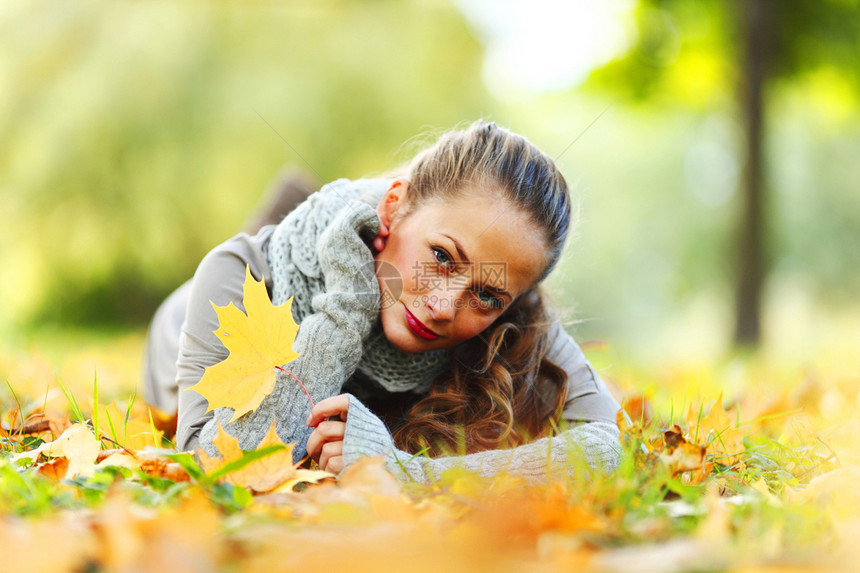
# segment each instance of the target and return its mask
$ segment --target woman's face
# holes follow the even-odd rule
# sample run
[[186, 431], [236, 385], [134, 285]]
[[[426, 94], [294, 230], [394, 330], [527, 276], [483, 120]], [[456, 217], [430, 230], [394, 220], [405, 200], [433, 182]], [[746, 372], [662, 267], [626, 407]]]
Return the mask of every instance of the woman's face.
[[499, 193], [479, 190], [468, 191], [456, 199], [432, 199], [407, 212], [408, 183], [398, 180], [379, 202], [377, 210], [382, 224], [380, 234], [374, 242], [379, 252], [375, 258], [377, 277], [383, 294], [381, 320], [386, 337], [395, 346], [404, 352], [418, 352], [452, 347], [481, 333], [522, 293], [538, 279], [546, 263], [547, 249], [541, 230], [529, 220], [522, 210], [509, 202], [498, 199]]

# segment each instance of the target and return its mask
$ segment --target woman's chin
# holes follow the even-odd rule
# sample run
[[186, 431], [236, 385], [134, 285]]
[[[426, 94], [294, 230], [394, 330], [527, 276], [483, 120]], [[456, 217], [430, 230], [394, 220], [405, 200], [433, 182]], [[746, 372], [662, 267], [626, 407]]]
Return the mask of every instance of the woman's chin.
[[[430, 350], [431, 346], [428, 341], [420, 339], [409, 330], [407, 325], [403, 324], [399, 324], [394, 320], [387, 320], [383, 317], [382, 325], [384, 334], [389, 342], [400, 351], [407, 353], [415, 353]], [[389, 316], [390, 319], [394, 318]]]
[[390, 335], [386, 330], [385, 335], [389, 342], [399, 350], [406, 353], [416, 353], [428, 350], [426, 342], [415, 339], [415, 337], [408, 333], [393, 333]]

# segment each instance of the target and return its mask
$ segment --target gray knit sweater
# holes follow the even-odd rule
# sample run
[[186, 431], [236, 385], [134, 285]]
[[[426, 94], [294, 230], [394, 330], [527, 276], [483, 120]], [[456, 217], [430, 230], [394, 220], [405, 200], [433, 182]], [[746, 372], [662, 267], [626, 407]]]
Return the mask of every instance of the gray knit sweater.
[[[301, 326], [293, 348], [302, 356], [285, 366], [305, 383], [315, 402], [338, 393], [357, 371], [379, 384], [379, 392], [427, 391], [431, 383], [445, 368], [449, 357], [446, 351], [412, 354], [401, 352], [386, 340], [379, 323], [379, 291], [369, 242], [378, 230], [379, 221], [373, 206], [390, 182], [377, 180], [337, 181], [325, 187], [291, 213], [277, 228], [266, 228], [256, 237], [240, 236], [215, 249], [201, 262], [192, 284], [187, 317], [182, 329], [178, 362], [179, 408], [178, 445], [183, 448], [200, 447], [214, 455], [213, 440], [217, 431], [216, 419], [246, 449], [257, 447], [274, 420], [280, 439], [296, 443], [295, 459], [304, 458], [311, 429], [304, 424], [311, 407], [303, 391], [291, 377], [279, 372], [275, 388], [257, 409], [228, 424], [233, 410], [225, 407], [206, 413], [206, 400], [189, 388], [200, 379], [204, 368], [220, 361], [228, 354], [212, 332], [218, 323], [209, 301], [222, 305], [232, 302], [241, 307], [241, 279], [247, 264], [258, 281], [263, 275], [276, 305], [293, 296], [293, 314]], [[490, 475], [504, 470], [536, 478], [570, 465], [565, 463], [572, 452], [579, 451], [591, 468], [612, 469], [620, 459], [615, 413], [619, 408], [571, 338], [558, 326], [551, 358], [569, 373], [569, 390], [564, 417], [576, 426], [556, 436], [512, 449], [433, 459], [413, 456], [396, 450], [385, 424], [356, 398], [351, 395], [343, 452], [345, 466], [366, 455], [386, 455], [389, 468], [403, 479], [434, 480], [447, 468], [459, 465]]]

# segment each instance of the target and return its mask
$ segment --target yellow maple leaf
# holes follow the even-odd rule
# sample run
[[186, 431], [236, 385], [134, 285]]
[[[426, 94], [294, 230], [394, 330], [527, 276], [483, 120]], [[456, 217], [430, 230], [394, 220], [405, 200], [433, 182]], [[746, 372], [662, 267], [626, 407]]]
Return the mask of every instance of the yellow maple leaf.
[[740, 459], [740, 455], [745, 449], [743, 443], [744, 434], [732, 423], [722, 404], [722, 393], [711, 408], [707, 416], [703, 417], [696, 422], [697, 417], [691, 406], [688, 416], [689, 432], [698, 434], [700, 440], [707, 441], [709, 449], [715, 460], [724, 465], [733, 465]]
[[263, 281], [256, 281], [246, 266], [243, 300], [246, 313], [242, 313], [232, 302], [223, 308], [212, 303], [219, 319], [219, 328], [214, 332], [231, 354], [224, 360], [206, 369], [200, 381], [191, 387], [209, 401], [208, 412], [222, 406], [233, 408], [234, 412], [230, 422], [257, 408], [265, 397], [273, 391], [276, 381], [276, 369], [300, 356], [292, 348], [299, 326], [293, 319], [291, 311], [292, 297], [284, 304], [279, 306], [272, 305]]
[[[329, 472], [311, 472], [299, 469], [293, 463], [292, 452], [295, 444], [285, 445], [279, 438], [275, 430], [275, 421], [259, 445], [257, 450], [282, 444], [285, 448], [253, 461], [243, 467], [224, 476], [226, 482], [245, 487], [257, 493], [264, 493], [277, 489], [283, 491], [302, 481], [315, 481], [324, 477], [334, 477]], [[211, 474], [223, 466], [243, 457], [243, 451], [239, 448], [238, 440], [224, 431], [219, 422], [218, 431], [213, 443], [223, 457], [210, 457], [202, 450], [197, 451], [202, 466], [207, 474]]]

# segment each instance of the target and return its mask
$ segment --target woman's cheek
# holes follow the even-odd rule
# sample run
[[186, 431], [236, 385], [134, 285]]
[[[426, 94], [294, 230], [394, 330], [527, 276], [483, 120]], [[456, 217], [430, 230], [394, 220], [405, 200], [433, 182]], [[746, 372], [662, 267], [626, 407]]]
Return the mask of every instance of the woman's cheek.
[[473, 311], [465, 311], [471, 314], [463, 318], [457, 333], [457, 337], [461, 342], [472, 338], [480, 334], [495, 321], [495, 316], [491, 317], [473, 314]]

